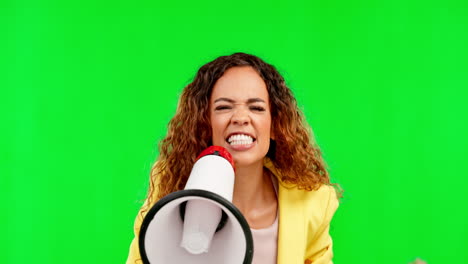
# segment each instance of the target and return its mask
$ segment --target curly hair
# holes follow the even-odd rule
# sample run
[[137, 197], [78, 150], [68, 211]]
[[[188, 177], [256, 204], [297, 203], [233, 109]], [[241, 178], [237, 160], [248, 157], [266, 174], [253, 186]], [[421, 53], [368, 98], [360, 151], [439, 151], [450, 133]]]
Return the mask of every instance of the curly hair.
[[172, 192], [183, 189], [187, 181], [198, 154], [210, 145], [212, 139], [209, 115], [209, 101], [214, 84], [228, 69], [234, 67], [249, 66], [256, 70], [266, 84], [271, 106], [272, 130], [275, 136], [267, 155], [271, 160], [281, 175], [281, 182], [292, 184], [303, 190], [314, 190], [325, 184], [330, 185], [330, 179], [319, 148], [313, 139], [312, 132], [305, 120], [290, 89], [286, 85], [284, 79], [274, 67], [255, 56], [243, 53], [236, 53], [229, 56], [222, 56], [206, 64], [199, 69], [193, 81], [185, 87], [180, 97], [176, 113], [168, 125], [167, 135], [159, 144], [159, 157], [151, 170], [150, 185], [146, 204], [150, 205]]

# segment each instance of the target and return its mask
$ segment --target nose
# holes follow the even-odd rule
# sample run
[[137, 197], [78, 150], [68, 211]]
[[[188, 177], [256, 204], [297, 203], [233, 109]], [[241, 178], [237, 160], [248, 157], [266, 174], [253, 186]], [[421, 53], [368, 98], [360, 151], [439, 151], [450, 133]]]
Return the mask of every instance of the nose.
[[234, 125], [242, 126], [247, 125], [250, 123], [250, 119], [248, 111], [247, 111], [243, 109], [237, 109], [233, 114], [231, 119], [231, 123]]

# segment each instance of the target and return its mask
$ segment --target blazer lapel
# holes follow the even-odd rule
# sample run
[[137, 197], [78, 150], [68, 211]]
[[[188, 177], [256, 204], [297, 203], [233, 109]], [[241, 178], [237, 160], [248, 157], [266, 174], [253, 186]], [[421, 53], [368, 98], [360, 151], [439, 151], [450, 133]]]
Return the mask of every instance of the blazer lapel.
[[299, 206], [295, 192], [287, 189], [287, 188], [279, 184], [279, 220], [278, 243], [278, 251], [277, 264], [300, 264], [304, 263], [304, 255], [306, 242], [305, 240], [306, 236], [303, 211]]
[[264, 163], [265, 167], [269, 169], [277, 178], [279, 183], [278, 186], [279, 225], [278, 236], [278, 247], [277, 264], [304, 264], [304, 256], [306, 241], [305, 222], [304, 210], [300, 206], [300, 197], [297, 191], [294, 187], [281, 182], [279, 173], [274, 166], [270, 159], [266, 159]]

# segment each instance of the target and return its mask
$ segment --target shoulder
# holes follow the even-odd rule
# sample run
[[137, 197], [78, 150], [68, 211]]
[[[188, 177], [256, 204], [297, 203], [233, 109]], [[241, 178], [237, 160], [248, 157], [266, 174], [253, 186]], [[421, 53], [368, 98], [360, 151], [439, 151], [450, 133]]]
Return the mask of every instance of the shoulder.
[[337, 193], [334, 187], [329, 185], [322, 185], [318, 190], [314, 191], [309, 191], [306, 195], [313, 198], [308, 198], [318, 201], [311, 204], [317, 208], [314, 209], [309, 206], [309, 210], [315, 210], [313, 211], [319, 210], [324, 218], [324, 222], [329, 222], [333, 216], [339, 205], [339, 201], [337, 197]]
[[289, 206], [297, 207], [298, 206], [305, 210], [312, 210], [316, 213], [321, 212], [325, 214], [333, 214], [338, 206], [338, 202], [337, 193], [334, 187], [329, 185], [324, 184], [315, 190], [310, 191], [298, 189], [295, 185], [286, 183], [281, 181], [281, 175], [273, 163], [269, 158], [264, 158], [264, 166], [271, 171], [278, 180], [279, 184], [279, 203], [286, 204]]
[[322, 185], [316, 190], [309, 191], [305, 190], [300, 190], [296, 187], [284, 186], [280, 186], [280, 193], [279, 197], [280, 203], [290, 206], [296, 207], [304, 212], [304, 216], [314, 216], [318, 218], [322, 218], [321, 220], [329, 221], [337, 209], [339, 204], [335, 188], [329, 185]]
[[333, 186], [322, 184], [318, 189], [309, 191], [300, 189], [294, 186], [290, 186], [286, 184], [280, 184], [280, 187], [285, 195], [293, 199], [299, 200], [306, 203], [310, 203], [317, 204], [315, 203], [323, 204], [325, 201], [327, 205], [329, 201], [338, 201], [336, 191]]

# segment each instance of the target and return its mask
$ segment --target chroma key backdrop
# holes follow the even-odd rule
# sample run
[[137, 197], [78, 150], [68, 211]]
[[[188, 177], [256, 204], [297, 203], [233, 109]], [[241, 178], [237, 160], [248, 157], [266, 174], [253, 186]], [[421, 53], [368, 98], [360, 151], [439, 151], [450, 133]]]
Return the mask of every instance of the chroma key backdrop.
[[413, 0], [352, 1], [334, 0], [302, 1], [102, 1], [5, 0], [0, 3], [0, 235], [0, 262], [16, 264], [45, 263], [50, 264], [125, 263], [133, 233], [133, 221], [146, 195], [150, 168], [158, 154], [157, 145], [165, 134], [167, 123], [174, 114], [180, 92], [192, 79], [200, 66], [219, 56], [241, 51], [257, 55], [278, 68], [293, 91], [326, 159], [333, 182], [339, 183], [345, 192], [331, 226], [336, 264], [406, 264], [419, 258], [430, 264], [467, 263], [467, 254], [468, 124], [468, 2], [460, 0], [432, 1]]

